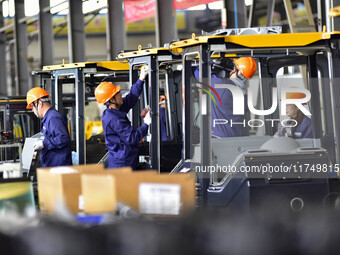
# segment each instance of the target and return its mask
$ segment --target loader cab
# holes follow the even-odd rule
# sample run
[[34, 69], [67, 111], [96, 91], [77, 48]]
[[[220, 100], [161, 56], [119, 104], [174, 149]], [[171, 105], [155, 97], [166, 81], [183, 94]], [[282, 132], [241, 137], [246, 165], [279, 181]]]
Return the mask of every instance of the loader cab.
[[[132, 123], [135, 128], [140, 126], [143, 122], [139, 115], [146, 106], [150, 106], [151, 122], [149, 129], [150, 134], [140, 145], [140, 162], [145, 162], [145, 167], [149, 169], [155, 169], [159, 172], [169, 172], [177, 165], [181, 158], [182, 144], [182, 132], [181, 134], [183, 120], [181, 115], [182, 111], [181, 62], [181, 58], [180, 54], [174, 54], [167, 48], [148, 48], [144, 49], [140, 45], [137, 51], [122, 52], [118, 56], [119, 61], [128, 61], [130, 68], [130, 82], [131, 86], [137, 80], [140, 67], [145, 64], [149, 66], [149, 73], [145, 81], [144, 89], [139, 101], [133, 109], [133, 114]], [[165, 97], [165, 120], [163, 124], [168, 137], [168, 141], [162, 141], [161, 136], [160, 109], [161, 111], [160, 99], [161, 95]]]
[[23, 145], [26, 137], [29, 137], [40, 131], [40, 123], [39, 119], [37, 119], [32, 111], [26, 108], [27, 105], [25, 97], [7, 97], [5, 98], [0, 98], [0, 127], [1, 135], [0, 140], [2, 144], [18, 142]]
[[[1, 169], [0, 174], [0, 178], [19, 176], [22, 176], [22, 149], [26, 138], [31, 136], [40, 131], [40, 121], [30, 109], [26, 109], [27, 104], [26, 97], [4, 97], [0, 99], [0, 165]], [[5, 165], [9, 162], [9, 167]]]
[[94, 96], [94, 91], [101, 81], [109, 81], [122, 87], [122, 91], [128, 92], [129, 88], [128, 64], [117, 62], [119, 61], [104, 61], [100, 62], [86, 62], [48, 66], [44, 66], [42, 71], [32, 73], [40, 77], [40, 85], [50, 93], [52, 102], [52, 106], [66, 117], [71, 138], [73, 155], [73, 164], [97, 163], [104, 157], [107, 152], [101, 122], [101, 115], [105, 108], [97, 103]]
[[[317, 162], [331, 166], [338, 162], [339, 154], [337, 139], [339, 113], [336, 106], [338, 89], [332, 85], [338, 83], [338, 71], [333, 67], [338, 61], [338, 48], [339, 32], [284, 34], [277, 33], [238, 35], [236, 31], [227, 35], [210, 35], [197, 37], [193, 35], [190, 39], [174, 42], [170, 46], [171, 50], [181, 50], [183, 66], [183, 152], [181, 165], [172, 172], [192, 171], [197, 175], [199, 205], [225, 206], [237, 201], [246, 201], [247, 207], [254, 204], [254, 194], [260, 190], [272, 190], [274, 184], [268, 180], [278, 180], [277, 184], [295, 187], [295, 192], [288, 194], [284, 187], [279, 193], [285, 197], [284, 205], [289, 207], [289, 199], [301, 191], [301, 180], [305, 181], [306, 189], [322, 190], [318, 199], [319, 204], [331, 192], [328, 188], [329, 178], [312, 179], [308, 182], [306, 176], [263, 176], [259, 178], [252, 178], [247, 174], [238, 176], [215, 170], [234, 165], [238, 170], [241, 166], [250, 165], [256, 161], [259, 166], [268, 164], [283, 165], [293, 160], [296, 164], [303, 161], [308, 164], [318, 157]], [[252, 89], [247, 99], [248, 103], [249, 115], [244, 114], [244, 120], [236, 124], [248, 127], [246, 135], [216, 139], [211, 136], [212, 124], [212, 106], [217, 99], [213, 92], [207, 85], [212, 85], [211, 56], [216, 53], [226, 58], [251, 57], [255, 59], [258, 68], [256, 76], [248, 82]], [[311, 113], [312, 138], [302, 139], [290, 139], [276, 143], [271, 142], [277, 129], [276, 122], [280, 123], [285, 116], [282, 112], [281, 91], [285, 88], [300, 88], [310, 92], [311, 98], [304, 107]], [[193, 78], [192, 69], [198, 58], [199, 80]], [[303, 195], [308, 204], [316, 193], [310, 192]], [[199, 137], [193, 135], [193, 126], [199, 126]], [[199, 109], [194, 109], [197, 104]]]

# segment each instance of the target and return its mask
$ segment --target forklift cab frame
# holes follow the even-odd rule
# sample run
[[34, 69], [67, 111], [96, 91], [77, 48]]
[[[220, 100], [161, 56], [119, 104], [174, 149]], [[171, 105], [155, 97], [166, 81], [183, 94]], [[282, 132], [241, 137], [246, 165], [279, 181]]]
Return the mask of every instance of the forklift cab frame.
[[[151, 131], [151, 139], [149, 145], [149, 153], [151, 158], [150, 163], [151, 168], [160, 172], [160, 135], [159, 112], [159, 83], [160, 67], [168, 63], [177, 62], [181, 59], [181, 56], [172, 54], [167, 48], [161, 48], [143, 49], [140, 45], [137, 51], [119, 53], [118, 58], [120, 60], [128, 60], [130, 67], [130, 83], [131, 85], [137, 81], [137, 75], [138, 67], [145, 64], [149, 66], [149, 71], [147, 79], [148, 83], [147, 88], [144, 86], [142, 106], [142, 110], [146, 105], [150, 105], [151, 123], [150, 127]], [[175, 109], [176, 105], [174, 92], [174, 88], [170, 85], [173, 81], [172, 70], [168, 68], [165, 70], [166, 92], [168, 96], [169, 115], [170, 137], [173, 138], [177, 136], [176, 128], [171, 128], [177, 126], [177, 119], [175, 115]], [[137, 104], [134, 108], [133, 121], [132, 121], [134, 128], [139, 127], [138, 118], [140, 110]]]
[[[86, 152], [85, 129], [85, 104], [90, 98], [94, 99], [94, 89], [105, 77], [112, 76], [112, 81], [128, 81], [128, 75], [129, 65], [116, 61], [103, 61], [99, 62], [82, 62], [78, 63], [44, 66], [42, 71], [34, 72], [31, 74], [40, 76], [40, 86], [44, 88], [50, 85], [50, 93], [52, 106], [62, 114], [64, 114], [64, 108], [66, 105], [71, 107], [75, 106], [75, 118], [71, 119], [76, 123], [71, 123], [76, 126], [74, 132], [76, 144], [76, 152], [79, 164], [86, 164]], [[74, 94], [70, 99], [66, 98], [67, 94], [63, 93], [63, 84], [70, 84], [74, 86]], [[51, 81], [49, 85], [47, 81]]]
[[[36, 133], [40, 131], [40, 125], [39, 121], [31, 110], [26, 109], [27, 104], [26, 97], [8, 97], [0, 99], [0, 117], [1, 123], [0, 128], [1, 134], [3, 139], [0, 139], [1, 143], [9, 143], [15, 141], [19, 142], [23, 144], [26, 137], [29, 137]], [[17, 123], [16, 115], [19, 115], [20, 118], [19, 123]]]
[[[201, 36], [200, 37], [193, 35], [191, 39], [175, 42], [170, 45], [172, 52], [181, 50], [183, 65], [183, 86], [184, 90], [183, 103], [183, 140], [184, 144], [183, 163], [189, 162], [189, 169], [193, 170], [191, 144], [193, 116], [192, 102], [188, 104], [192, 97], [192, 62], [195, 57], [199, 57], [199, 81], [211, 83], [211, 72], [210, 63], [212, 53], [219, 52], [240, 56], [250, 56], [257, 59], [260, 82], [261, 97], [263, 101], [263, 109], [269, 109], [272, 105], [272, 88], [277, 86], [276, 81], [276, 74], [280, 68], [292, 65], [306, 65], [306, 75], [311, 95], [311, 104], [313, 139], [314, 148], [321, 141], [321, 145], [326, 148], [332, 163], [339, 163], [340, 153], [339, 141], [340, 129], [340, 111], [338, 107], [339, 101], [340, 86], [336, 86], [339, 82], [340, 72], [334, 67], [340, 65], [339, 48], [340, 32], [322, 32], [318, 33], [280, 34], [225, 35]], [[200, 90], [200, 99], [206, 100], [206, 114], [202, 114], [203, 108], [200, 109], [200, 142], [199, 165], [204, 168], [212, 165], [212, 140], [210, 136], [211, 132], [211, 99], [204, 90]], [[204, 206], [207, 200], [207, 191], [213, 179], [213, 173], [210, 173], [210, 179], [197, 174], [198, 189], [198, 197]], [[275, 132], [269, 121], [265, 123], [265, 135], [272, 136]], [[263, 119], [275, 119], [279, 117], [278, 110], [267, 116]], [[322, 90], [322, 102], [320, 99], [319, 90]], [[323, 110], [324, 123], [322, 126], [322, 108]]]

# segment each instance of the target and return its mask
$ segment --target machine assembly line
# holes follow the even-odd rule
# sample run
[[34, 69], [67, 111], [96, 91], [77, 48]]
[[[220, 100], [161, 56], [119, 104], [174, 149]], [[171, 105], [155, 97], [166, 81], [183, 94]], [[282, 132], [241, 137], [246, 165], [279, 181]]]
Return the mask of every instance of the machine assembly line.
[[[107, 1], [106, 5], [86, 14], [87, 23], [94, 21], [100, 27], [103, 16], [107, 16], [106, 55], [102, 56], [102, 34], [91, 34], [91, 47], [85, 52], [82, 36], [84, 6], [87, 1], [68, 0], [68, 35], [50, 34], [60, 53], [67, 38], [70, 53], [69, 64], [63, 57], [49, 62], [45, 42], [52, 42], [41, 34], [41, 63], [31, 69], [27, 83], [21, 72], [24, 64], [17, 65], [15, 81], [26, 86], [28, 91], [22, 93], [23, 87], [9, 88], [9, 95], [0, 95], [0, 243], [15, 254], [68, 254], [74, 250], [76, 254], [283, 254], [338, 254], [339, 249], [335, 239], [339, 235], [340, 164], [340, 32], [337, 27], [338, 7], [333, 8], [333, 2], [281, 0], [285, 10], [279, 10], [274, 1], [253, 0], [249, 5], [234, 1], [199, 1], [206, 9], [186, 9], [196, 5], [185, 1], [171, 0], [173, 10], [185, 9], [177, 18], [177, 31], [163, 31], [166, 23], [170, 27], [176, 17], [168, 14], [169, 6], [162, 1]], [[138, 9], [150, 12], [155, 9], [155, 22], [151, 15], [146, 22], [128, 20], [134, 32], [121, 31], [121, 12], [129, 20]], [[2, 54], [1, 33], [18, 37], [19, 24], [12, 25], [18, 30], [12, 35], [2, 21], [2, 3], [8, 0], [0, 1], [0, 58]], [[50, 14], [51, 7], [45, 6], [39, 12], [46, 25], [51, 21], [45, 15]], [[138, 29], [155, 25], [155, 33], [141, 33]], [[147, 42], [151, 36], [156, 38], [155, 48]], [[55, 238], [58, 245], [54, 252], [50, 245]], [[52, 161], [43, 157], [51, 151]], [[47, 26], [39, 24], [45, 36]], [[61, 160], [58, 150], [68, 156]], [[23, 16], [22, 10], [17, 8], [16, 15]], [[24, 46], [18, 43], [15, 53]], [[213, 27], [215, 19], [221, 23]]]
[[[225, 205], [232, 201], [223, 201], [225, 197], [235, 197], [241, 186], [248, 183], [248, 196], [252, 188], [249, 182], [252, 178], [246, 174], [242, 178], [227, 174], [195, 170], [212, 168], [218, 166], [233, 167], [246, 164], [247, 158], [261, 158], [260, 165], [287, 165], [292, 159], [292, 148], [299, 159], [295, 161], [296, 166], [310, 164], [308, 159], [305, 164], [304, 157], [313, 159], [318, 153], [322, 153], [323, 163], [329, 165], [327, 174], [335, 170], [332, 166], [338, 164], [339, 154], [337, 128], [338, 113], [335, 107], [337, 100], [337, 87], [329, 84], [336, 84], [338, 75], [336, 69], [331, 68], [338, 60], [337, 56], [338, 32], [287, 34], [280, 33], [280, 28], [273, 27], [265, 30], [265, 34], [252, 34], [256, 30], [248, 29], [247, 33], [234, 30], [219, 30], [216, 35], [199, 36], [171, 43], [167, 48], [151, 48], [128, 52], [123, 52], [118, 55], [118, 61], [77, 63], [47, 66], [33, 74], [39, 75], [43, 87], [51, 90], [51, 101], [53, 106], [68, 117], [71, 136], [75, 144], [74, 153], [79, 163], [98, 163], [86, 160], [85, 119], [84, 106], [94, 99], [94, 88], [103, 80], [121, 85], [126, 92], [136, 79], [140, 66], [146, 65], [150, 66], [146, 85], [139, 101], [130, 114], [133, 127], [139, 126], [143, 120], [140, 116], [140, 111], [149, 105], [151, 117], [150, 137], [140, 144], [141, 158], [145, 163], [145, 168], [173, 174], [189, 170], [196, 173], [198, 189], [197, 201], [204, 201], [200, 205], [220, 204]], [[213, 138], [209, 135], [216, 122], [211, 120], [211, 101], [215, 98], [208, 95], [209, 91], [201, 89], [206, 84], [211, 84], [211, 75], [214, 63], [221, 59], [229, 60], [249, 56], [256, 60], [258, 73], [248, 86], [252, 91], [253, 100], [248, 102], [248, 107], [258, 111], [272, 109], [271, 114], [246, 116], [244, 122], [234, 124], [244, 127], [247, 133], [241, 137]], [[284, 123], [280, 111], [282, 106], [276, 98], [287, 83], [290, 85], [295, 82], [311, 93], [310, 107], [313, 138], [297, 139], [293, 147], [288, 145], [286, 152], [283, 145], [278, 155], [275, 148], [263, 149], [270, 142], [278, 127], [277, 123]], [[159, 99], [161, 94], [167, 96], [166, 108], [167, 128], [170, 132], [171, 142], [162, 142], [160, 138], [159, 115]], [[260, 176], [270, 188], [277, 187], [271, 182], [292, 185], [289, 175], [278, 179], [273, 176]], [[337, 175], [327, 178], [326, 188], [330, 193], [337, 188]], [[288, 75], [277, 73], [286, 68], [294, 68], [300, 73], [298, 78], [292, 78]], [[160, 163], [165, 154], [171, 159], [173, 168], [169, 168], [169, 163]], [[230, 188], [233, 178], [240, 186], [234, 187], [234, 196]], [[199, 67], [199, 82], [193, 76], [193, 71]], [[298, 187], [307, 182], [299, 180], [294, 184]], [[290, 200], [300, 195], [297, 187], [296, 195], [289, 195]], [[107, 153], [103, 151], [97, 158], [101, 159]], [[309, 182], [317, 182], [316, 186], [321, 185], [312, 177]]]

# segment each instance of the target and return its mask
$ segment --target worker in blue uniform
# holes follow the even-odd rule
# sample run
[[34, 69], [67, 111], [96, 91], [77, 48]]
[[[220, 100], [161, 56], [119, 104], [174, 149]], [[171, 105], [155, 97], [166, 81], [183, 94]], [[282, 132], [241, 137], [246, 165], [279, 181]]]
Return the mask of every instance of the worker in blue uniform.
[[[286, 133], [288, 137], [289, 136], [295, 139], [309, 138], [313, 138], [312, 131], [311, 119], [305, 115], [303, 113], [296, 105], [292, 104], [287, 104], [286, 109], [286, 115], [291, 118], [291, 121], [287, 121], [292, 125], [292, 127], [283, 129]], [[305, 94], [297, 92], [287, 92], [286, 97], [288, 99], [300, 99], [305, 97]], [[290, 129], [289, 131], [286, 129]]]
[[161, 97], [159, 101], [160, 101], [159, 113], [160, 123], [160, 131], [161, 141], [170, 141], [170, 137], [167, 133], [167, 123], [166, 108], [167, 104], [166, 106], [167, 96], [165, 95]]
[[132, 85], [129, 93], [122, 99], [121, 88], [109, 82], [103, 82], [96, 88], [95, 93], [96, 100], [100, 104], [105, 104], [107, 107], [103, 113], [102, 118], [102, 123], [104, 131], [106, 145], [109, 153], [108, 158], [108, 168], [116, 168], [128, 166], [137, 169], [139, 152], [138, 144], [147, 134], [150, 123], [151, 122], [150, 113], [145, 116], [143, 124], [139, 128], [135, 129], [132, 126], [130, 121], [127, 116], [130, 109], [134, 107], [143, 89], [144, 80], [148, 72], [148, 68], [145, 64], [141, 69], [139, 78], [136, 83]]
[[[298, 124], [294, 127], [292, 127], [292, 137], [296, 139], [308, 138], [312, 138], [313, 136], [312, 134], [311, 119], [305, 115], [299, 110], [298, 109], [298, 113], [295, 117], [295, 121], [296, 120]], [[292, 106], [296, 107], [295, 105]]]
[[27, 96], [27, 109], [31, 109], [37, 117], [41, 119], [41, 131], [44, 135], [44, 140], [38, 140], [34, 145], [34, 150], [36, 151], [41, 150], [41, 167], [63, 166], [72, 165], [71, 142], [66, 120], [62, 115], [51, 106], [49, 95], [45, 90], [39, 87], [35, 87], [28, 91]]
[[[242, 136], [244, 128], [242, 123], [244, 122], [245, 116], [243, 115], [233, 115], [233, 96], [229, 89], [223, 88], [216, 88], [216, 91], [220, 97], [222, 105], [219, 104], [215, 105], [212, 101], [211, 105], [212, 127], [212, 138], [235, 137]], [[242, 58], [233, 59], [233, 68], [229, 75], [229, 78], [223, 78], [221, 72], [225, 73], [225, 69], [227, 69], [226, 62], [212, 63], [212, 68], [219, 71], [213, 71], [211, 74], [211, 86], [215, 87], [215, 84], [230, 84], [240, 88], [245, 96], [247, 93], [246, 80], [251, 79], [257, 70], [257, 66], [255, 60], [250, 57], [240, 57]], [[218, 124], [214, 123], [214, 120], [224, 120], [229, 123]], [[195, 71], [195, 77], [199, 79], [199, 70], [198, 67]]]

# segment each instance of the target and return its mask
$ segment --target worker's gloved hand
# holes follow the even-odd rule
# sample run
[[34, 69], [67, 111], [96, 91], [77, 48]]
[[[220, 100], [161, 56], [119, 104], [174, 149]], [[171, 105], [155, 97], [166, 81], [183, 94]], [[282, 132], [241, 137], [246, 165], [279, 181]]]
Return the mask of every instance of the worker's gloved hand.
[[145, 124], [150, 125], [151, 121], [150, 111], [148, 111], [148, 112], [144, 118], [144, 123], [147, 123]]
[[41, 140], [37, 141], [33, 146], [33, 147], [35, 151], [38, 150], [42, 150], [44, 148], [43, 141]]
[[148, 74], [149, 69], [147, 65], [143, 65], [145, 66], [142, 66], [140, 73], [139, 79], [143, 81], [145, 80], [145, 78]]

